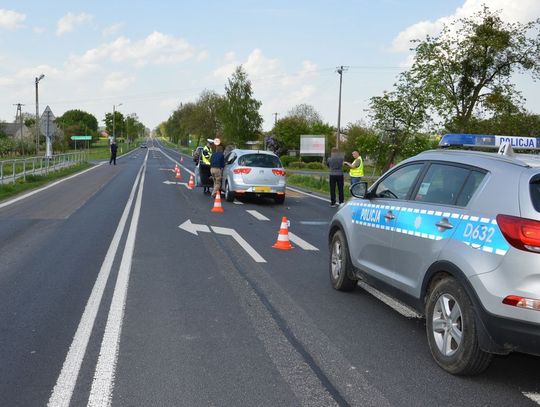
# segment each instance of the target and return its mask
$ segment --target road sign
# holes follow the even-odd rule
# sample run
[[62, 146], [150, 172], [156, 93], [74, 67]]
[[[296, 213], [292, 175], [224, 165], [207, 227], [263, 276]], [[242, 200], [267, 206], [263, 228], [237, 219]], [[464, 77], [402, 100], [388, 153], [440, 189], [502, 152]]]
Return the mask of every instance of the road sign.
[[40, 122], [40, 129], [42, 133], [47, 137], [53, 137], [56, 131], [56, 124], [54, 123], [55, 117], [52, 111], [48, 105], [44, 111], [41, 117]]
[[71, 140], [75, 141], [82, 140], [92, 140], [92, 136], [71, 136]]

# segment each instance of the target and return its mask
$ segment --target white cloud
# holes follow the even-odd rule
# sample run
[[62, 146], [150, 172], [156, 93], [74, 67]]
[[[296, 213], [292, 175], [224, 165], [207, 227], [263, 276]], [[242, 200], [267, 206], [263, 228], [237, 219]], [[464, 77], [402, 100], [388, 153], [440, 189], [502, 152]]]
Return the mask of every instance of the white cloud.
[[46, 29], [42, 27], [35, 27], [31, 30], [36, 34], [41, 34], [47, 31], [46, 30]]
[[118, 72], [114, 72], [109, 74], [105, 80], [103, 86], [103, 90], [115, 92], [124, 90], [128, 88], [132, 84], [135, 82], [135, 75], [127, 75], [124, 73]]
[[202, 50], [204, 51], [199, 52], [196, 58], [197, 61], [200, 62], [207, 60], [209, 56], [208, 52], [206, 50]]
[[93, 16], [89, 14], [83, 13], [75, 14], [68, 12], [67, 14], [60, 18], [57, 24], [57, 34], [59, 36], [72, 31], [78, 26], [91, 22], [93, 20]]
[[193, 57], [195, 53], [194, 47], [185, 40], [157, 32], [153, 32], [144, 39], [140, 41], [133, 42], [129, 39], [121, 36], [112, 42], [100, 45], [99, 47], [86, 51], [81, 58], [84, 63], [93, 64], [108, 58], [115, 62], [131, 62], [138, 66], [143, 66], [149, 64], [159, 65], [162, 64], [173, 64], [185, 61]]
[[10, 29], [14, 29], [20, 27], [22, 22], [26, 19], [26, 15], [13, 11], [4, 9], [0, 9], [0, 28]]
[[102, 31], [102, 35], [105, 36], [110, 36], [114, 35], [120, 31], [124, 26], [124, 23], [115, 23], [110, 26], [103, 29]]
[[442, 29], [443, 25], [460, 18], [469, 17], [482, 9], [484, 4], [488, 6], [492, 11], [501, 10], [501, 15], [505, 20], [513, 22], [527, 22], [533, 19], [540, 14], [540, 1], [536, 0], [521, 0], [511, 2], [507, 0], [465, 0], [464, 4], [460, 7], [451, 15], [442, 17], [434, 21], [421, 21], [408, 27], [402, 31], [394, 38], [391, 49], [397, 52], [407, 52], [411, 47], [410, 41], [414, 39], [423, 39], [428, 35], [435, 35]]

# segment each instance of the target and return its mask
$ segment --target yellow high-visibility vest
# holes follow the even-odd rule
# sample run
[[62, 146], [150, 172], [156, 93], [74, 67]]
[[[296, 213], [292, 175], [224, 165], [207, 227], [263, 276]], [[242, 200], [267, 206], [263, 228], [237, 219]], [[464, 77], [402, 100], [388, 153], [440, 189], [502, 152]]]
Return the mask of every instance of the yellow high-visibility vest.
[[[364, 175], [364, 170], [363, 161], [361, 157], [359, 156], [352, 164], [353, 167], [350, 169], [349, 173], [351, 177], [363, 177]], [[359, 164], [358, 165], [358, 166], [355, 165]]]
[[206, 146], [204, 146], [201, 155], [202, 163], [206, 165], [210, 165], [210, 160], [212, 153], [212, 151], [210, 147]]

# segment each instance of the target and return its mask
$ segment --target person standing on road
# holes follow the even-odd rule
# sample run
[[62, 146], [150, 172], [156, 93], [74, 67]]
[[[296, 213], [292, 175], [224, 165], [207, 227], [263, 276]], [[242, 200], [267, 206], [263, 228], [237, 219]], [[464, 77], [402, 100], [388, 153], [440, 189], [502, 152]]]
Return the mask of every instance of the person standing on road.
[[355, 183], [360, 182], [362, 177], [364, 176], [364, 167], [362, 158], [358, 151], [352, 151], [352, 155], [354, 159], [352, 163], [346, 162], [344, 163], [351, 168], [349, 173], [351, 178], [351, 186]]
[[327, 159], [327, 164], [330, 170], [329, 176], [330, 192], [331, 201], [330, 206], [335, 207], [337, 206], [336, 201], [336, 194], [335, 190], [337, 186], [338, 192], [339, 204], [342, 204], [344, 201], [344, 181], [343, 168], [344, 162], [343, 155], [339, 153], [337, 148], [332, 148], [331, 152], [331, 156]]
[[[209, 167], [210, 168], [212, 152], [212, 144], [214, 143], [214, 139], [207, 139], [207, 143], [203, 148], [201, 152], [200, 161], [201, 159], [201, 164], [207, 168], [206, 170], [207, 172]], [[208, 186], [204, 186], [203, 192], [206, 193], [210, 193], [210, 190]], [[203, 178], [201, 173], [201, 179]]]
[[220, 139], [217, 138], [213, 141], [216, 148], [215, 152], [211, 155], [211, 167], [210, 171], [213, 178], [213, 190], [212, 195], [213, 199], [216, 196], [217, 192], [221, 190], [221, 185], [223, 170], [225, 162], [224, 157], [223, 148], [220, 144]]
[[115, 166], [116, 164], [116, 159], [118, 146], [114, 140], [111, 142], [110, 148], [111, 154], [109, 164], [114, 163]]

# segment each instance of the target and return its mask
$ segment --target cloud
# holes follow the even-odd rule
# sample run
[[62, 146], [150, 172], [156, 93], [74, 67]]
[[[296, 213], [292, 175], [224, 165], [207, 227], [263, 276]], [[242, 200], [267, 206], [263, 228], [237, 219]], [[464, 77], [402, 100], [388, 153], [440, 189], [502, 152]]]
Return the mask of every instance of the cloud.
[[64, 34], [72, 31], [78, 26], [91, 22], [93, 20], [93, 16], [89, 14], [83, 13], [75, 14], [68, 12], [67, 14], [60, 18], [57, 24], [57, 35], [60, 36]]
[[105, 36], [110, 36], [114, 35], [123, 28], [125, 24], [123, 23], [115, 23], [110, 26], [103, 29], [102, 31], [102, 35]]
[[13, 29], [21, 27], [21, 23], [26, 19], [26, 15], [13, 11], [4, 9], [0, 9], [0, 28]]
[[484, 4], [488, 6], [491, 10], [501, 10], [501, 14], [504, 19], [511, 22], [528, 22], [535, 16], [540, 15], [540, 1], [536, 0], [523, 0], [511, 2], [507, 0], [465, 0], [464, 4], [456, 9], [454, 13], [448, 16], [444, 16], [434, 21], [421, 21], [408, 27], [397, 35], [393, 40], [391, 50], [397, 52], [407, 52], [411, 47], [410, 41], [414, 39], [423, 39], [428, 35], [434, 35], [438, 34], [444, 25], [449, 23], [453, 20], [470, 16], [481, 10]]
[[115, 72], [108, 75], [104, 82], [103, 86], [103, 90], [115, 92], [124, 90], [128, 87], [135, 82], [135, 75], [127, 75], [124, 73], [119, 72]]
[[129, 39], [125, 37], [120, 37], [109, 43], [103, 44], [96, 48], [88, 50], [80, 57], [83, 63], [94, 64], [106, 59], [110, 59], [114, 62], [131, 62], [137, 66], [143, 66], [149, 64], [159, 65], [166, 64], [173, 64], [185, 61], [191, 58], [195, 55], [195, 50], [193, 46], [183, 39], [157, 32], [153, 32], [144, 39], [139, 41], [133, 42]]

